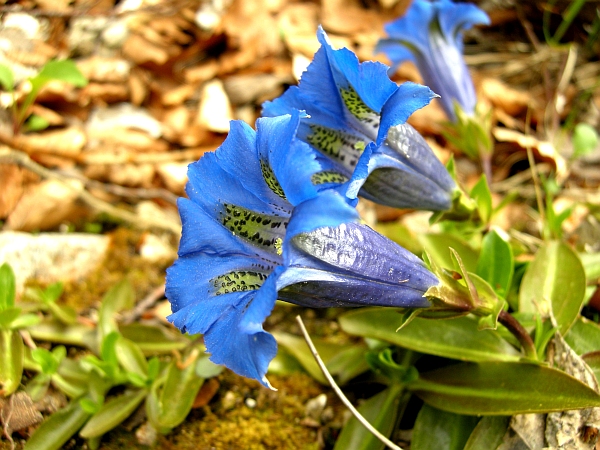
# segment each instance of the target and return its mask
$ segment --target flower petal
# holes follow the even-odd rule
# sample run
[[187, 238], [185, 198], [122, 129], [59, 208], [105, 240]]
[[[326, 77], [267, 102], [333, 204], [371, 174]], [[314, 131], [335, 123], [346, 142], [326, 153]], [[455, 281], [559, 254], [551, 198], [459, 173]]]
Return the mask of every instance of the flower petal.
[[296, 133], [300, 122], [299, 111], [293, 111], [292, 115], [286, 115], [273, 118], [266, 118], [258, 119], [257, 124], [258, 146], [261, 152], [260, 157], [267, 162], [273, 175], [280, 185], [287, 201], [294, 205], [317, 195], [317, 190], [311, 179], [313, 175], [321, 170], [321, 165], [317, 162], [316, 155], [306, 144], [296, 139]]
[[481, 9], [474, 4], [466, 3], [455, 3], [450, 0], [440, 0], [437, 5], [439, 25], [442, 31], [448, 41], [454, 41], [457, 47], [462, 50], [463, 45], [462, 40], [462, 31], [467, 30], [476, 25], [490, 25], [490, 20], [487, 14]]
[[[414, 0], [409, 8], [404, 15], [396, 20], [386, 24], [384, 28], [391, 41], [400, 41], [412, 50], [413, 49], [420, 53], [427, 53], [429, 46], [429, 24], [434, 20], [436, 9], [435, 2], [420, 0]], [[378, 45], [375, 51], [382, 50]], [[386, 40], [386, 47], [389, 40]]]
[[389, 129], [394, 126], [404, 124], [411, 114], [417, 110], [422, 108], [430, 103], [432, 99], [438, 97], [432, 90], [425, 86], [410, 82], [406, 82], [398, 86], [397, 90], [389, 97], [383, 106], [381, 113], [381, 121], [376, 141], [378, 146], [384, 142], [388, 135]]

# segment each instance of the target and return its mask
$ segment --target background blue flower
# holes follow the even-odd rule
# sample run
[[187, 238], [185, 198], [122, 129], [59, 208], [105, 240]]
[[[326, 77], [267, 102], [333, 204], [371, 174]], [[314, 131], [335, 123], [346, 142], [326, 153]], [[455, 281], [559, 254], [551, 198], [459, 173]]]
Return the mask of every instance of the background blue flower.
[[321, 171], [313, 150], [295, 137], [301, 119], [298, 111], [291, 115], [258, 119], [256, 132], [243, 122], [232, 122], [230, 134], [220, 148], [189, 166], [187, 192], [189, 198], [178, 201], [183, 227], [178, 260], [167, 271], [167, 296], [171, 302], [173, 314], [168, 319], [184, 332], [202, 333], [213, 362], [225, 365], [239, 374], [256, 379], [269, 386], [265, 373], [277, 350], [275, 339], [264, 330], [262, 324], [271, 311], [280, 291], [283, 299], [299, 304], [315, 306], [360, 305], [364, 304], [424, 307], [430, 305], [423, 296], [427, 289], [439, 283], [418, 258], [361, 223], [352, 201], [333, 189], [317, 191], [312, 177]]
[[[333, 50], [323, 30], [319, 28], [317, 35], [321, 46], [298, 85], [291, 87], [280, 97], [263, 105], [263, 115], [270, 116], [288, 114], [297, 109], [306, 111], [310, 117], [301, 124], [297, 136], [319, 151], [319, 160], [324, 168], [318, 179], [324, 184], [345, 182], [359, 166], [369, 175], [360, 194], [381, 204], [397, 207], [439, 211], [449, 209], [456, 185], [419, 133], [405, 122], [414, 111], [428, 104], [435, 95], [428, 87], [406, 82], [399, 86], [390, 80], [385, 65], [369, 61], [360, 63], [354, 53], [345, 48]], [[367, 157], [362, 158], [365, 149], [373, 141], [376, 145]]]
[[415, 62], [426, 84], [441, 96], [441, 104], [450, 119], [455, 121], [454, 102], [455, 100], [467, 114], [473, 114], [476, 103], [476, 96], [471, 77], [462, 55], [463, 49], [462, 32], [478, 24], [490, 24], [487, 14], [473, 4], [454, 3], [450, 0], [414, 0], [405, 15], [385, 26], [385, 30], [389, 38], [380, 40], [375, 51], [384, 52], [394, 64], [393, 69], [400, 63], [406, 60]]

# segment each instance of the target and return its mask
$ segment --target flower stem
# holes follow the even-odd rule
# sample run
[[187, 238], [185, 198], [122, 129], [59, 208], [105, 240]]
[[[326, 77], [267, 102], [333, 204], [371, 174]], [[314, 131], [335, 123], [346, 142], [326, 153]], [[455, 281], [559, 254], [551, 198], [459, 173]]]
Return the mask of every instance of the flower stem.
[[498, 316], [498, 321], [508, 329], [517, 339], [521, 345], [527, 357], [537, 360], [537, 352], [533, 341], [531, 337], [519, 322], [511, 315], [505, 311], [501, 311]]
[[315, 360], [329, 383], [337, 395], [348, 408], [355, 417], [364, 427], [389, 448], [393, 450], [401, 450], [403, 449], [390, 441], [387, 437], [383, 435], [359, 413], [347, 397], [346, 397], [329, 372], [317, 351], [308, 333], [300, 316], [296, 316], [296, 320]]

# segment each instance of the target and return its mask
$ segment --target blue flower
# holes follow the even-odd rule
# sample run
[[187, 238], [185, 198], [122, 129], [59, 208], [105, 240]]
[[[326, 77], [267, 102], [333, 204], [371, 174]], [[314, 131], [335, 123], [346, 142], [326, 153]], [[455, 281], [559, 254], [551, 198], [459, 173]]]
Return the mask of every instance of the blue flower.
[[224, 365], [241, 375], [256, 379], [270, 387], [265, 375], [269, 363], [278, 350], [275, 340], [262, 326], [278, 298], [299, 304], [321, 307], [330, 306], [388, 305], [406, 307], [428, 307], [430, 302], [423, 296], [429, 288], [440, 283], [418, 258], [362, 223], [351, 201], [335, 189], [317, 190], [314, 176], [323, 170], [309, 146], [295, 138], [301, 119], [297, 111], [291, 115], [258, 119], [256, 132], [243, 122], [232, 122], [229, 136], [216, 152], [207, 154], [189, 166], [187, 192], [189, 199], [179, 199], [178, 204], [183, 226], [178, 259], [167, 271], [166, 293], [173, 307], [169, 320], [184, 332], [204, 334], [204, 340], [213, 362]]
[[454, 3], [450, 0], [414, 0], [405, 15], [384, 26], [389, 38], [378, 41], [376, 51], [385, 53], [396, 67], [401, 61], [410, 60], [415, 62], [426, 84], [441, 96], [441, 103], [449, 118], [455, 122], [454, 101], [468, 114], [473, 114], [477, 100], [472, 80], [462, 54], [463, 49], [462, 32], [477, 24], [489, 24], [490, 21], [486, 13], [473, 4]]
[[[456, 185], [446, 170], [417, 131], [405, 122], [414, 111], [428, 104], [436, 95], [427, 87], [407, 82], [399, 86], [388, 78], [386, 65], [375, 62], [359, 62], [355, 54], [345, 48], [334, 51], [320, 26], [317, 35], [321, 46], [298, 85], [291, 87], [280, 97], [263, 105], [263, 115], [270, 116], [289, 114], [295, 110], [304, 110], [311, 117], [301, 122], [297, 136], [318, 151], [323, 170], [321, 181], [327, 186], [350, 179], [355, 171], [365, 172], [368, 177], [361, 190], [360, 195], [381, 204], [397, 207], [443, 211], [450, 208]], [[367, 155], [364, 150], [372, 143], [371, 150]]]

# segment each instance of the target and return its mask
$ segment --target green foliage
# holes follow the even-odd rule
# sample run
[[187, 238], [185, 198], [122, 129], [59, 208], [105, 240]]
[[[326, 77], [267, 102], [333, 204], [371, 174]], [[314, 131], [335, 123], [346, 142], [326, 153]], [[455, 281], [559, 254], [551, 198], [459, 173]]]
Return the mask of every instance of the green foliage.
[[579, 158], [587, 155], [593, 152], [598, 145], [599, 141], [598, 133], [591, 125], [584, 123], [580, 123], [575, 126], [572, 139], [573, 149], [573, 158]]
[[413, 439], [411, 443], [411, 449], [418, 450], [431, 450], [438, 449], [459, 450], [463, 449], [472, 431], [475, 427], [477, 423], [477, 417], [455, 414], [437, 409], [428, 405], [424, 405], [421, 409], [416, 420], [413, 433]]
[[[122, 326], [117, 319], [119, 312], [133, 306], [135, 295], [128, 281], [124, 280], [111, 288], [102, 299], [97, 326], [92, 328], [75, 323], [76, 313], [58, 302], [63, 292], [63, 285], [57, 282], [43, 289], [36, 287], [27, 289], [24, 298], [28, 299], [27, 310], [39, 313], [25, 313], [15, 299], [15, 285], [14, 274], [8, 265], [4, 263], [0, 268], [0, 382], [2, 396], [11, 395], [21, 384], [24, 367], [37, 374], [26, 382], [24, 388], [34, 401], [42, 400], [50, 386], [66, 395], [71, 400], [64, 408], [49, 416], [28, 440], [25, 448], [37, 450], [59, 449], [76, 433], [87, 440], [89, 448], [97, 448], [103, 435], [120, 424], [145, 402], [150, 424], [160, 433], [168, 433], [185, 419], [191, 409], [195, 396], [206, 378], [217, 375], [223, 368], [212, 364], [203, 353], [204, 347], [160, 325], [147, 325], [135, 324]], [[65, 345], [56, 345], [50, 350], [39, 347], [32, 350], [26, 349], [20, 334], [15, 330], [24, 326], [33, 339], [40, 339], [57, 344], [75, 345], [88, 348], [89, 354], [75, 360], [68, 356]], [[184, 351], [185, 364], [175, 358], [157, 358], [155, 354], [169, 354], [175, 350]]]
[[[81, 73], [72, 60], [56, 60], [50, 61], [43, 66], [38, 74], [27, 79], [30, 85], [29, 91], [20, 105], [13, 103], [13, 129], [15, 134], [19, 134], [24, 125], [27, 131], [39, 131], [45, 129], [49, 124], [46, 120], [41, 117], [34, 115], [30, 115], [30, 108], [39, 94], [42, 88], [52, 81], [61, 81], [72, 85], [76, 87], [84, 87], [88, 81]], [[0, 84], [5, 91], [14, 92], [14, 75], [10, 67], [0, 63]]]

